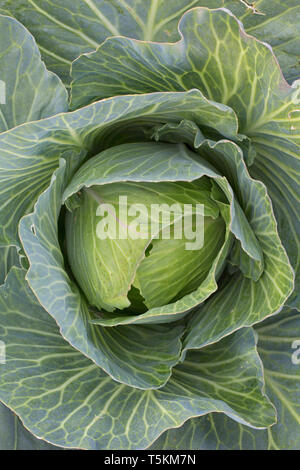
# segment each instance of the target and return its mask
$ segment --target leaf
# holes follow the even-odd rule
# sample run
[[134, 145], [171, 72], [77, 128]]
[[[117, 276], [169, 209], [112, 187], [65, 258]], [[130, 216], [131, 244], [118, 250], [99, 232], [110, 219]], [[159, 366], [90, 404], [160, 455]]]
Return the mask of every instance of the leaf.
[[[0, 132], [6, 131], [25, 122], [44, 118], [68, 110], [68, 98], [66, 90], [62, 83], [52, 72], [48, 72], [41, 60], [40, 53], [34, 39], [28, 31], [15, 19], [0, 15], [0, 53], [1, 57], [0, 66]], [[4, 281], [5, 277], [11, 266], [20, 264], [19, 257], [15, 246], [0, 247], [0, 284]], [[6, 165], [11, 166], [11, 154], [6, 156], [7, 160]], [[5, 202], [2, 207], [4, 210]]]
[[24, 427], [18, 417], [0, 402], [0, 450], [59, 450], [59, 448], [45, 442], [36, 438], [26, 429]]
[[269, 432], [269, 448], [274, 449], [292, 449], [297, 450], [300, 446], [300, 436], [298, 431], [300, 423], [300, 367], [299, 363], [300, 327], [300, 315], [298, 311], [285, 308], [281, 313], [273, 318], [268, 320], [257, 327], [257, 331], [259, 336], [259, 353], [263, 361], [265, 372], [266, 382], [268, 394], [278, 410], [279, 419], [279, 423], [271, 428]]
[[57, 76], [52, 73], [47, 71], [44, 64], [41, 60], [40, 53], [34, 39], [31, 35], [19, 22], [14, 19], [0, 15], [0, 53], [1, 57], [0, 68], [1, 87], [0, 92], [0, 132], [5, 131], [11, 128], [26, 122], [41, 119], [68, 110], [68, 98], [66, 89]]
[[59, 0], [46, 1], [42, 0], [18, 1], [17, 6], [14, 0], [1, 0], [0, 5], [4, 13], [15, 17], [25, 25], [36, 38], [44, 59], [48, 67], [62, 77], [65, 82], [70, 82], [69, 73], [71, 62], [81, 54], [92, 51], [109, 36], [128, 36], [136, 39], [166, 42], [172, 42], [179, 39], [177, 24], [182, 14], [191, 8], [198, 7], [218, 8], [225, 7], [232, 11], [244, 24], [247, 32], [261, 40], [271, 44], [287, 79], [291, 81], [295, 78], [299, 78], [299, 40], [298, 27], [299, 7], [298, 0], [259, 0], [255, 2], [255, 7], [250, 7], [251, 3], [238, 0], [173, 0], [167, 3], [163, 0], [89, 0], [64, 0], [63, 7]]
[[171, 429], [167, 431], [154, 442], [150, 449], [157, 450], [258, 450], [266, 450], [268, 447], [268, 430], [256, 430], [236, 422], [224, 415], [219, 413], [212, 413], [205, 416], [188, 420], [184, 425], [177, 429]]
[[[300, 166], [299, 148], [300, 138], [300, 113], [288, 110], [292, 108], [287, 108], [286, 112], [282, 113], [277, 123], [270, 123], [261, 129], [256, 129], [255, 134], [251, 137], [257, 151], [257, 157], [254, 165], [250, 170], [251, 174], [265, 184], [271, 197], [278, 226], [279, 233], [285, 247], [291, 263], [295, 271], [295, 286], [293, 294], [288, 300], [287, 305], [293, 308], [300, 309], [300, 225], [299, 212], [297, 208], [299, 204], [300, 190], [299, 182]], [[294, 115], [295, 119], [291, 120]]]
[[[239, 19], [243, 22], [246, 32], [271, 45], [278, 60], [286, 80], [290, 83], [294, 80], [300, 78], [300, 57], [299, 53], [300, 47], [299, 21], [300, 15], [300, 6], [298, 0], [259, 0], [254, 3], [256, 10], [259, 14], [248, 8], [244, 13], [238, 14]], [[235, 12], [230, 6], [234, 3], [229, 1], [228, 8]], [[225, 5], [227, 8], [227, 3], [225, 0]], [[244, 2], [250, 4], [252, 2]]]
[[[220, 215], [215, 221], [210, 218], [205, 220], [204, 225], [204, 246], [199, 250], [195, 251], [186, 249], [187, 239], [183, 238], [178, 240], [174, 239], [161, 240], [157, 243], [153, 240], [150, 255], [144, 259], [137, 269], [135, 280], [133, 285], [138, 287], [146, 305], [150, 309], [174, 302], [174, 298], [179, 299], [185, 297], [186, 303], [189, 295], [196, 297], [196, 292], [205, 280], [216, 258], [226, 241], [226, 227], [225, 222]], [[188, 225], [185, 221], [185, 227]]]
[[293, 363], [292, 359], [294, 354], [294, 362], [299, 358], [295, 344], [300, 344], [300, 316], [298, 312], [294, 310], [285, 309], [281, 313], [259, 325], [257, 329], [259, 340], [258, 347], [260, 355], [263, 360], [266, 383], [266, 390], [269, 396], [276, 406], [278, 414], [278, 423], [265, 430], [254, 430], [239, 423], [235, 423], [225, 415], [213, 413], [204, 417], [189, 420], [180, 428], [167, 431], [153, 444], [152, 449], [203, 449], [218, 450], [222, 449], [243, 450], [298, 450], [300, 446], [299, 426], [300, 418], [299, 398], [300, 390], [300, 373], [299, 364]]
[[[274, 409], [264, 394], [261, 364], [255, 348], [255, 338], [251, 329], [244, 329], [216, 345], [188, 354], [186, 363], [177, 366], [170, 381], [163, 389], [144, 391], [116, 383], [93, 363], [71, 347], [62, 337], [56, 324], [37, 302], [24, 281], [25, 272], [14, 267], [8, 276], [7, 285], [0, 287], [1, 317], [0, 335], [7, 345], [7, 364], [1, 365], [0, 386], [0, 399], [21, 417], [24, 424], [35, 435], [58, 446], [94, 449], [142, 449], [148, 446], [166, 429], [183, 424], [188, 418], [214, 411], [223, 412], [242, 423], [259, 428], [271, 425], [275, 418]], [[245, 366], [241, 370], [241, 357]]]
[[208, 99], [225, 104], [233, 108], [238, 115], [241, 132], [248, 133], [253, 127], [258, 128], [278, 115], [284, 109], [293, 105], [293, 90], [284, 80], [274, 55], [267, 45], [246, 34], [242, 26], [227, 9], [210, 10], [206, 8], [195, 8], [184, 14], [179, 23], [179, 30], [181, 34], [181, 41], [174, 43], [155, 43], [131, 39], [124, 37], [110, 37], [96, 51], [79, 57], [74, 63], [72, 69], [72, 103], [75, 108], [103, 98], [121, 94], [138, 93], [150, 93], [160, 91], [185, 91], [195, 88], [201, 90]]
[[131, 37], [132, 35], [138, 39], [153, 40], [176, 40], [178, 34], [176, 28], [178, 19], [185, 11], [199, 3], [194, 0], [177, 0], [166, 3], [159, 0], [135, 0], [131, 1], [125, 0], [64, 0], [63, 6], [59, 0], [33, 0], [18, 2], [17, 6], [13, 0], [5, 0], [0, 2], [0, 7], [7, 13], [14, 16], [28, 28], [37, 40], [44, 59], [49, 69], [55, 71], [65, 82], [69, 82], [69, 73], [71, 62], [81, 54], [95, 49], [106, 37], [123, 35]]

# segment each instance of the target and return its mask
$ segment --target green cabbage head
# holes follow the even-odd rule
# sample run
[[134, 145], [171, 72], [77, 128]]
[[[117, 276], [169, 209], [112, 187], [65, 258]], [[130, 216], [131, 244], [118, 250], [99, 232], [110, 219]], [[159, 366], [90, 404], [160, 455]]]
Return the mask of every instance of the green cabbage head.
[[89, 179], [91, 174], [102, 175], [101, 166], [104, 158], [112, 159], [118, 155], [125, 159], [133, 155], [140, 160], [151, 159], [158, 153], [172, 157], [183, 155], [198, 160], [197, 156], [182, 145], [150, 143], [125, 144], [111, 148], [88, 160], [80, 169], [71, 181], [73, 186], [77, 180], [84, 181], [86, 186], [79, 185], [80, 189], [73, 198], [73, 203], [69, 200], [70, 209], [66, 215], [66, 243], [69, 263], [73, 273], [91, 305], [107, 311], [128, 309], [128, 313], [132, 310], [143, 314], [149, 309], [166, 305], [195, 291], [207, 277], [214, 261], [225, 242], [226, 223], [221, 214], [222, 208], [214, 198], [213, 191], [217, 189], [206, 175], [192, 181], [177, 181], [148, 182], [132, 181], [90, 186]]
[[254, 5], [238, 0], [187, 1], [137, 0], [112, 1], [54, 0], [50, 2], [2, 2], [0, 20], [0, 307], [0, 448], [158, 449], [300, 449], [300, 400], [299, 233], [300, 129], [299, 125], [300, 95], [296, 45], [299, 41], [299, 5], [293, 1], [260, 0]]

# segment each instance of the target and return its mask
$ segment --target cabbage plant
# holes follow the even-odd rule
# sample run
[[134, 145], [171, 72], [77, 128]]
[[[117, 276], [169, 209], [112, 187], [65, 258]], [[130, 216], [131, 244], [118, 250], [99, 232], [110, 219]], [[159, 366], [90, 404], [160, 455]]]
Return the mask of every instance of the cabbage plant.
[[[0, 448], [39, 449], [53, 448], [98, 449], [300, 449], [300, 393], [299, 240], [299, 117], [300, 107], [299, 68], [299, 3], [295, 0], [260, 0], [253, 4], [238, 0], [183, 1], [141, 0], [64, 0], [16, 2], [0, 1], [0, 107], [0, 274]], [[177, 229], [182, 222], [188, 230], [178, 236]], [[133, 225], [134, 237], [122, 233]], [[199, 244], [192, 245], [199, 224]], [[151, 212], [154, 205], [163, 208], [158, 215]], [[123, 215], [128, 206], [135, 209]]]

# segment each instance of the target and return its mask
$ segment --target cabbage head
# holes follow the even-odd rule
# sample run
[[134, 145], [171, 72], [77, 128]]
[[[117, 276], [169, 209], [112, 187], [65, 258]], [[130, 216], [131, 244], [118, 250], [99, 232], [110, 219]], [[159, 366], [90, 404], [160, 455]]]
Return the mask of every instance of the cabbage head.
[[7, 1], [0, 4], [0, 449], [54, 449], [125, 450], [160, 449], [300, 449], [300, 337], [299, 294], [300, 132], [299, 1], [258, 0], [255, 4], [239, 0], [122, 0]]

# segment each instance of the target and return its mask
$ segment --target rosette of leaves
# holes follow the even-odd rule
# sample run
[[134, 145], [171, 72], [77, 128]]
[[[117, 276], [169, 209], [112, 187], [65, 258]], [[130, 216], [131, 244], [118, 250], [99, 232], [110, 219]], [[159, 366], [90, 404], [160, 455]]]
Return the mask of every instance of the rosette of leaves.
[[[45, 441], [44, 446], [91, 449], [198, 448], [299, 448], [299, 370], [296, 346], [300, 335], [299, 304], [299, 83], [287, 84], [271, 47], [246, 32], [240, 18], [251, 32], [266, 41], [270, 24], [280, 24], [285, 32], [287, 20], [300, 13], [295, 1], [286, 2], [288, 11], [282, 14], [277, 3], [268, 21], [261, 10], [244, 2], [223, 2], [228, 8], [209, 9], [221, 2], [168, 2], [168, 9], [159, 2], [77, 1], [59, 8], [55, 2], [26, 2], [16, 9], [11, 1], [1, 2], [2, 12], [17, 17], [1, 16], [1, 63], [2, 92], [0, 150], [1, 248], [0, 335], [2, 350], [0, 383], [1, 417], [0, 445], [4, 448], [40, 448], [37, 438]], [[95, 233], [95, 204], [101, 196], [110, 201], [123, 192], [135, 200], [201, 202], [206, 209], [205, 241], [201, 252], [183, 252], [179, 241], [157, 242], [151, 239], [137, 243], [114, 241], [107, 246], [89, 235]], [[300, 39], [292, 29], [292, 40], [280, 59], [288, 79], [294, 46]], [[55, 73], [47, 71], [33, 37], [17, 20], [21, 20], [35, 36], [48, 66], [62, 77], [70, 93]], [[277, 52], [286, 42], [269, 37]], [[134, 23], [136, 40], [128, 38]], [[38, 24], [44, 24], [42, 36]]]

